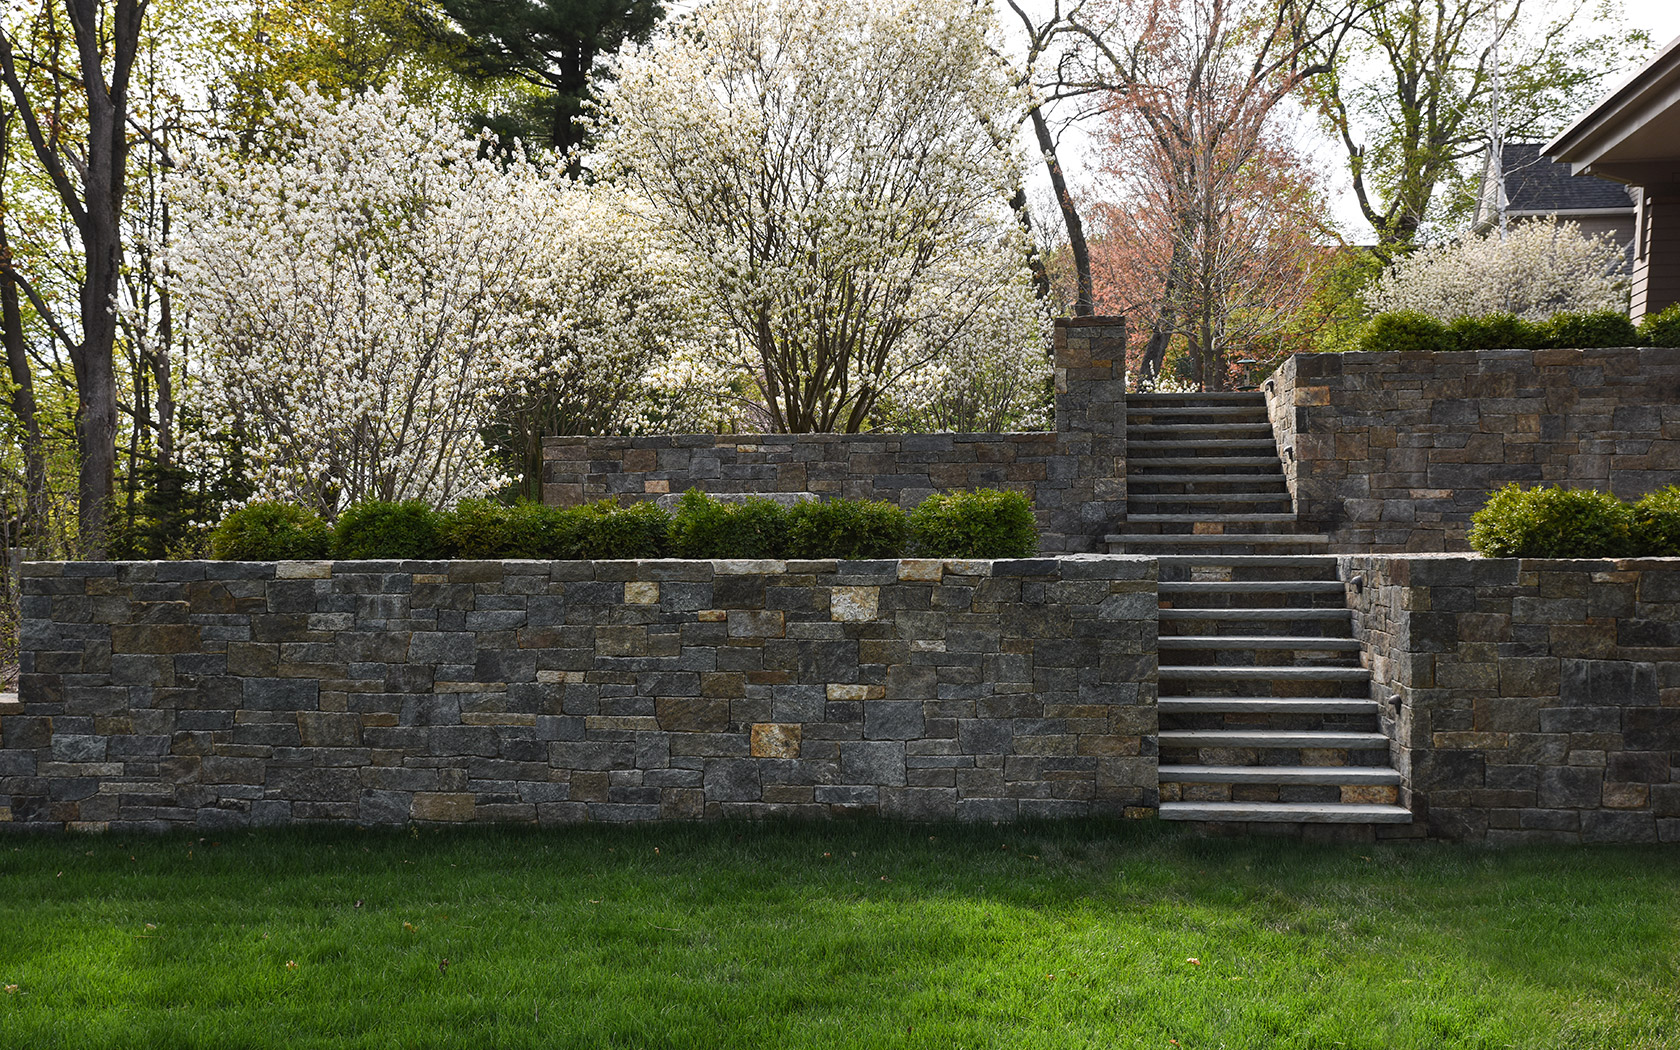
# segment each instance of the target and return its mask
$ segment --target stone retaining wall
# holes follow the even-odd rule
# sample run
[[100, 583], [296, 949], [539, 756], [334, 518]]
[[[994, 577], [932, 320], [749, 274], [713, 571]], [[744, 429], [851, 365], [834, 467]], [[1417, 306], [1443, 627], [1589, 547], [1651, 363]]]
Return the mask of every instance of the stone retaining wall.
[[30, 563], [24, 570], [22, 713], [0, 713], [0, 817], [18, 826], [152, 829], [301, 822], [512, 821], [546, 823], [864, 812], [916, 819], [999, 819], [1149, 812], [1156, 803], [1156, 586], [1153, 560], [1105, 556], [1011, 561], [795, 562], [548, 562]]
[[1393, 701], [1389, 723], [1397, 766], [1406, 778], [1402, 798], [1432, 837], [1503, 844], [1542, 841], [1680, 841], [1680, 558], [1621, 561], [1486, 560], [1473, 556], [1445, 555], [1420, 557], [1350, 556], [1339, 564], [1380, 700]]
[[1291, 492], [1304, 530], [1329, 532], [1336, 552], [1465, 550], [1469, 519], [1493, 491], [1511, 481], [1593, 487], [1631, 498], [1680, 480], [1680, 349], [1623, 348], [1595, 350], [1509, 350], [1462, 353], [1360, 353], [1295, 355], [1263, 384]]
[[994, 434], [878, 434], [690, 435], [555, 437], [544, 441], [544, 502], [565, 506], [614, 496], [628, 503], [695, 488], [711, 493], [806, 493], [825, 498], [886, 499], [908, 509], [933, 493], [991, 487], [1022, 492], [1035, 502], [1044, 552], [1100, 551], [1102, 538], [1123, 519], [1125, 463], [1124, 370], [1125, 327], [1122, 318], [1061, 319], [1054, 328], [1055, 432]]

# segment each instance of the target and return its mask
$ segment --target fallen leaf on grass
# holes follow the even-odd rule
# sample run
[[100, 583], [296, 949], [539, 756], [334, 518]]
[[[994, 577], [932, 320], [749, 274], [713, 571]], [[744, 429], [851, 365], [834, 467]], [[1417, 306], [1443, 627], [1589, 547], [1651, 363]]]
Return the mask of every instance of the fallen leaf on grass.
[[880, 881], [887, 882], [893, 881], [887, 876], [880, 876]]
[[411, 923], [405, 921], [402, 926], [403, 930], [409, 932], [416, 932], [416, 927]]
[[288, 960], [285, 965], [286, 969], [295, 971], [298, 967], [298, 963], [294, 960]]
[[3, 988], [7, 994], [16, 994], [19, 990], [19, 985], [15, 984], [7, 984]]
[[449, 961], [447, 957], [441, 959], [439, 966], [440, 973], [446, 973], [449, 966]]
[[1193, 965], [1201, 965], [1200, 959], [1195, 957], [1187, 957], [1186, 962]]

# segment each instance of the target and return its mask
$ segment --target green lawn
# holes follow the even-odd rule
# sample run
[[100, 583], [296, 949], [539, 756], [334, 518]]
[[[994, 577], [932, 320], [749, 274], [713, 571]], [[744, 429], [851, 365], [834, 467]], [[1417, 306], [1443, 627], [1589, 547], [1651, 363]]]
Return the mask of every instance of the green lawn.
[[659, 1047], [1680, 1047], [1680, 849], [1651, 847], [1491, 851], [1433, 845], [1313, 846], [1275, 839], [1208, 840], [1155, 824], [999, 828], [836, 823], [388, 833], [292, 830], [178, 838], [0, 836], [0, 1045], [22, 1047], [328, 1046]]

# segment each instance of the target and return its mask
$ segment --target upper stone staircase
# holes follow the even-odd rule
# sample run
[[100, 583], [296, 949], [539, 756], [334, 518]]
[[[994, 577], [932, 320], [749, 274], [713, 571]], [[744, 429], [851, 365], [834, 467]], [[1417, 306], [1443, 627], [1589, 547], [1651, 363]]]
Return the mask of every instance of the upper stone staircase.
[[1151, 553], [1160, 561], [1159, 771], [1162, 819], [1202, 821], [1375, 824], [1410, 823], [1410, 811], [1397, 804], [1401, 775], [1392, 768], [1379, 716], [1333, 557], [1326, 555], [1327, 536], [1299, 533], [1261, 393], [1131, 395], [1127, 400], [1128, 514], [1123, 532], [1107, 537], [1110, 552]]

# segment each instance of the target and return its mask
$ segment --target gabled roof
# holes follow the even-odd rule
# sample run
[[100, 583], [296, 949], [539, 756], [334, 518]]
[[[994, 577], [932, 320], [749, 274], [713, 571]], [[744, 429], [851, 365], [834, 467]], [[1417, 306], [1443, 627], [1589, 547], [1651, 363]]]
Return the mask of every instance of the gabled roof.
[[1633, 211], [1636, 203], [1625, 185], [1594, 177], [1575, 177], [1569, 165], [1553, 161], [1541, 155], [1540, 143], [1506, 143], [1501, 152], [1507, 199], [1507, 213], [1536, 214], [1618, 210]]
[[1680, 38], [1676, 38], [1642, 69], [1635, 73], [1543, 149], [1543, 154], [1569, 164], [1575, 173], [1594, 175], [1633, 185], [1650, 186], [1680, 181]]

